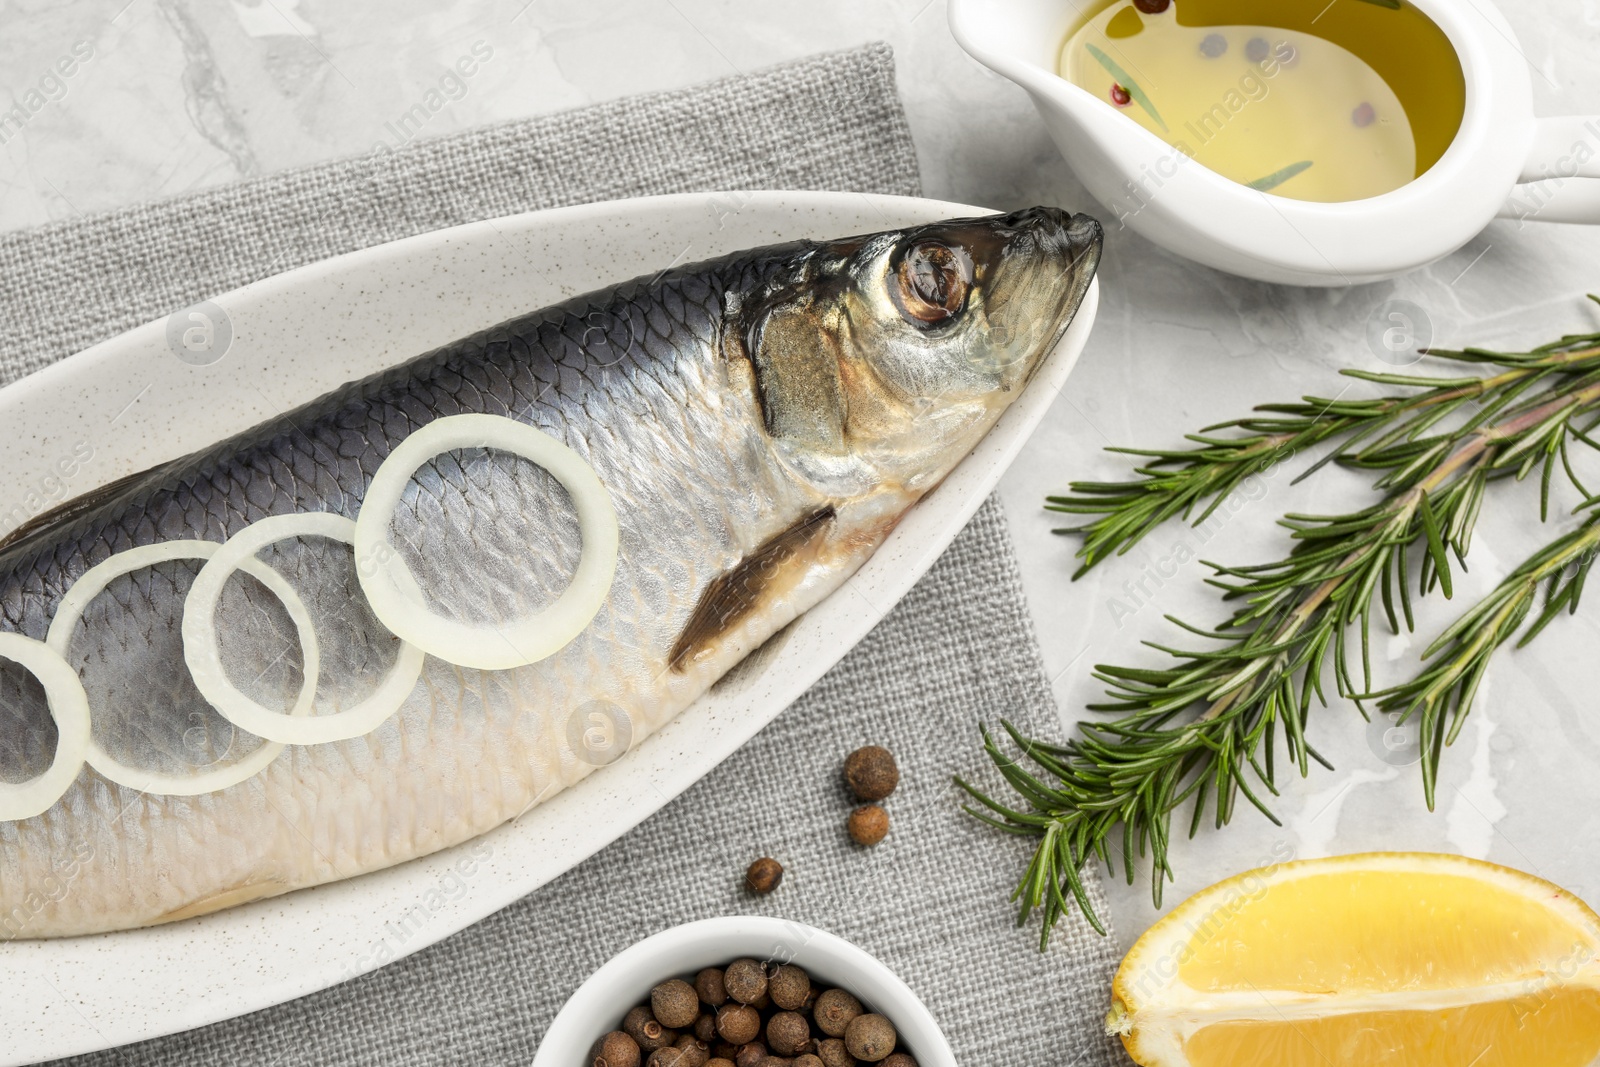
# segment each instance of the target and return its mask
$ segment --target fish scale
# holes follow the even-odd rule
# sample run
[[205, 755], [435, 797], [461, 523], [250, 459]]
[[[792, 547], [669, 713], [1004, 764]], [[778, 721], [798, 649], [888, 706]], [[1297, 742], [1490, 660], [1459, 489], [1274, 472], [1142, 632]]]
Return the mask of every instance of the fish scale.
[[[181, 774], [186, 750], [192, 762], [220, 759], [229, 752], [227, 746], [216, 752], [209, 743], [213, 737], [232, 743], [235, 729], [205, 703], [186, 672], [143, 673], [141, 699], [126, 707], [102, 708], [103, 724], [110, 727], [97, 735], [112, 754], [122, 758], [144, 751], [152, 769]], [[106, 634], [82, 663], [76, 653], [68, 660], [79, 672], [93, 701], [98, 691], [96, 653], [106, 656], [119, 650], [143, 664], [149, 647], [158, 654], [174, 652], [181, 656], [174, 616], [161, 615], [156, 625], [167, 634], [143, 632], [121, 624], [159, 603], [181, 602], [181, 593], [199, 570], [199, 561], [177, 561], [158, 565], [113, 581], [87, 614], [84, 621]], [[207, 744], [197, 753], [190, 727], [201, 726]], [[139, 713], [151, 706], [170, 708], [171, 714], [147, 718]], [[253, 749], [255, 745], [241, 740], [240, 749]], [[181, 570], [186, 576], [181, 582], [175, 577]]]
[[[263, 771], [242, 783], [194, 797], [138, 793], [89, 769], [44, 814], [0, 825], [0, 935], [28, 938], [120, 929], [194, 914], [358, 874], [456, 845], [515, 816], [608, 762], [571, 740], [583, 709], [609, 709], [634, 744], [656, 731], [761, 643], [846, 580], [926, 488], [936, 483], [991, 426], [1065, 328], [1092, 276], [1099, 243], [1098, 226], [1050, 209], [827, 243], [796, 243], [681, 267], [497, 325], [86, 501], [79, 516], [41, 527], [0, 553], [0, 628], [42, 639], [63, 594], [91, 565], [138, 545], [183, 538], [221, 542], [266, 516], [327, 511], [353, 518], [382, 462], [405, 438], [433, 420], [464, 413], [496, 414], [533, 426], [567, 445], [596, 472], [619, 523], [617, 572], [598, 614], [572, 642], [542, 661], [508, 670], [474, 670], [428, 655], [420, 679], [396, 714], [364, 736], [289, 747]], [[554, 480], [492, 450], [469, 449], [438, 457], [414, 473], [390, 526], [398, 549], [444, 613], [476, 621], [539, 608], [560, 595], [582, 551], [568, 492]], [[183, 613], [181, 583], [131, 576], [112, 583], [113, 612], [98, 597], [85, 620], [119, 629], [88, 643], [105, 658], [85, 667], [96, 702], [178, 716], [188, 669], [170, 642], [137, 672], [113, 647], [144, 647], [127, 629], [168, 625]], [[323, 616], [318, 713], [378, 682], [372, 651], [391, 637], [367, 614], [338, 608], [358, 600], [348, 550], [287, 543], [262, 556]], [[0, 778], [14, 777], [51, 746], [38, 686], [0, 660]], [[264, 586], [236, 577], [213, 623], [227, 655], [264, 663], [284, 637], [261, 619], [283, 616]], [[898, 260], [936, 243], [966, 243], [976, 270], [959, 312], [925, 308], [916, 278]], [[119, 737], [122, 759], [170, 768], [183, 722], [157, 721]], [[834, 427], [820, 453], [811, 439], [771, 427], [806, 424], [791, 418], [798, 405], [813, 423]], [[75, 857], [72, 891], [51, 893], [53, 873]], [[907, 391], [946, 367], [940, 391], [928, 398]], [[819, 369], [844, 383], [835, 399], [813, 388]], [[990, 322], [985, 301], [1027, 317]], [[815, 330], [781, 330], [810, 315]], [[946, 315], [936, 330], [914, 314]], [[319, 563], [342, 550], [346, 565]]]
[[[517, 811], [553, 784], [568, 785], [592, 768], [575, 765], [563, 771], [540, 743], [556, 733], [551, 721], [519, 729], [515, 720], [524, 706], [564, 707], [572, 702], [559, 678], [597, 660], [632, 671], [595, 690], [644, 689], [643, 664], [597, 654], [586, 634], [557, 656], [566, 672], [550, 661], [516, 672], [530, 674], [526, 693], [514, 701], [501, 680], [430, 659], [424, 687], [375, 736], [293, 750], [250, 783], [198, 798], [134, 796], [131, 790], [99, 783], [129, 808], [120, 821], [210, 842], [288, 821], [298, 832], [277, 838], [271, 862], [241, 881], [236, 863], [225, 862], [208, 877], [206, 862], [169, 886], [136, 854], [119, 864], [130, 886], [146, 888], [111, 902], [154, 918], [243, 883], [268, 891], [325, 881], [406, 858], [431, 836], [431, 850], [476, 835]], [[277, 433], [218, 465], [173, 475], [74, 538], [79, 548], [65, 565], [55, 552], [13, 572], [34, 575], [49, 599], [16, 597], [14, 577], [0, 587], [8, 627], [41, 638], [55, 603], [81, 571], [118, 551], [178, 534], [220, 540], [267, 514], [328, 509], [325, 495], [311, 495], [318, 480], [293, 476], [297, 462], [329, 454], [316, 446], [339, 423], [361, 435], [362, 449], [333, 466], [317, 463], [340, 487], [339, 503], [354, 503], [390, 448], [430, 419], [471, 410], [532, 410], [535, 423], [584, 454], [590, 451], [585, 428], [573, 427], [563, 396], [613, 389], [624, 376], [607, 368], [591, 376], [564, 373], [585, 354], [574, 346], [561, 348], [553, 374], [536, 362], [545, 349], [527, 347], [528, 363], [497, 377], [510, 391], [492, 394], [484, 362], [507, 358], [507, 326], [447, 349], [437, 370]], [[12, 878], [42, 879], [38, 866], [15, 861], [50, 855], [49, 839], [62, 839], [39, 819], [0, 825], [0, 902], [26, 892]], [[589, 457], [621, 505], [651, 497], [652, 526], [672, 509], [649, 480], [615, 465], [623, 458], [614, 453]], [[33, 921], [31, 932], [47, 932], [55, 921], [75, 930], [98, 922], [108, 902], [76, 892]], [[481, 801], [453, 810], [447, 805], [418, 804], [410, 782], [420, 760], [437, 781], [465, 781], [463, 795]], [[315, 808], [352, 809], [343, 792], [364, 778], [370, 785], [360, 803], [369, 819], [343, 829], [288, 798], [316, 798]], [[709, 358], [711, 310], [687, 301], [684, 309], [700, 308], [695, 346], [683, 350], [645, 346], [640, 355], [674, 361]], [[612, 630], [604, 616], [617, 613], [616, 630], [644, 646], [642, 613], [618, 609], [615, 596], [590, 633]], [[619, 568], [617, 588], [628, 587], [627, 571], [647, 552], [650, 539], [623, 511], [623, 538], [633, 549]], [[101, 818], [74, 829], [88, 833], [97, 856], [106, 856], [122, 830]], [[569, 333], [592, 306], [537, 323], [539, 332]], [[759, 528], [761, 518], [750, 508], [735, 521], [724, 520], [723, 548], [738, 531]], [[512, 784], [474, 772], [510, 759]], [[398, 828], [376, 841], [364, 830], [369, 821]], [[403, 761], [383, 744], [385, 733], [400, 737]], [[624, 419], [638, 419], [625, 394], [615, 406]], [[713, 462], [717, 478], [733, 481], [740, 473]], [[390, 779], [393, 789], [370, 788], [373, 778]], [[653, 429], [677, 436], [660, 420], [658, 408]], [[715, 532], [700, 520], [692, 522], [702, 536]], [[671, 403], [681, 415], [687, 391]], [[101, 867], [96, 863], [80, 877], [94, 878]], [[364, 408], [367, 414], [356, 427], [352, 417]], [[455, 713], [435, 716], [433, 706]]]

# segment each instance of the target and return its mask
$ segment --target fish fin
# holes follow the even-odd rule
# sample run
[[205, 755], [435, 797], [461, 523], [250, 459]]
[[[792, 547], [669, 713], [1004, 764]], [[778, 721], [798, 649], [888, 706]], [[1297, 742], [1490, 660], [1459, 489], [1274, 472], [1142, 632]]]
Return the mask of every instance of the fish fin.
[[668, 667], [681, 674], [695, 657], [754, 610], [764, 593], [784, 571], [787, 564], [798, 558], [801, 552], [826, 530], [835, 516], [833, 507], [827, 506], [812, 513], [767, 540], [730, 570], [714, 578], [706, 588], [688, 623], [674, 644], [668, 656]]
[[207, 895], [149, 921], [146, 925], [157, 925], [206, 915], [229, 908], [285, 893], [292, 887], [288, 884], [274, 879], [261, 882], [249, 883]]
[[0, 553], [7, 552], [29, 542], [49, 537], [96, 508], [117, 497], [164, 466], [159, 465], [120, 478], [62, 503], [27, 520], [0, 539]]

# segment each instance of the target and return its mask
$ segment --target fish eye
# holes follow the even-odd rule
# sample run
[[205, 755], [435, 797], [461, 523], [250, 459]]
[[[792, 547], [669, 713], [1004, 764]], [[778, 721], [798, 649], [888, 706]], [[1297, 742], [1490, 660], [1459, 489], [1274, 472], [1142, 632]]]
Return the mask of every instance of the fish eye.
[[950, 320], [963, 310], [971, 289], [974, 275], [972, 262], [965, 250], [934, 240], [920, 240], [901, 250], [890, 263], [889, 293], [898, 310], [910, 323], [923, 327], [935, 326]]

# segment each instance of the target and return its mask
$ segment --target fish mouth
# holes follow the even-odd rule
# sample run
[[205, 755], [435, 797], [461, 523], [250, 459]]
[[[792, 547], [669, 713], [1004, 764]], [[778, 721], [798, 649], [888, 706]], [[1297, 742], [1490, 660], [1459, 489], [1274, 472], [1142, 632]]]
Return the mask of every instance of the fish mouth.
[[984, 220], [988, 234], [974, 234], [972, 247], [980, 252], [989, 269], [982, 281], [986, 316], [996, 350], [1022, 385], [1029, 381], [1067, 331], [1095, 276], [1103, 244], [1103, 227], [1092, 217], [1044, 205]]

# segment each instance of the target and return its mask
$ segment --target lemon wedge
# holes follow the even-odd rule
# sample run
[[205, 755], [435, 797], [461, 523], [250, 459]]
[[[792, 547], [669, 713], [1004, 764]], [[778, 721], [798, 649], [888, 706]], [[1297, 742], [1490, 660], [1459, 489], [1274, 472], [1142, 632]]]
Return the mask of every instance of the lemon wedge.
[[1116, 976], [1107, 1027], [1143, 1067], [1327, 1067], [1345, 1064], [1384, 1067], [1586, 1067], [1600, 1052], [1600, 916], [1570, 893], [1524, 872], [1454, 856], [1412, 853], [1378, 853], [1285, 863], [1240, 875], [1194, 895], [1144, 934], [1126, 956]]

